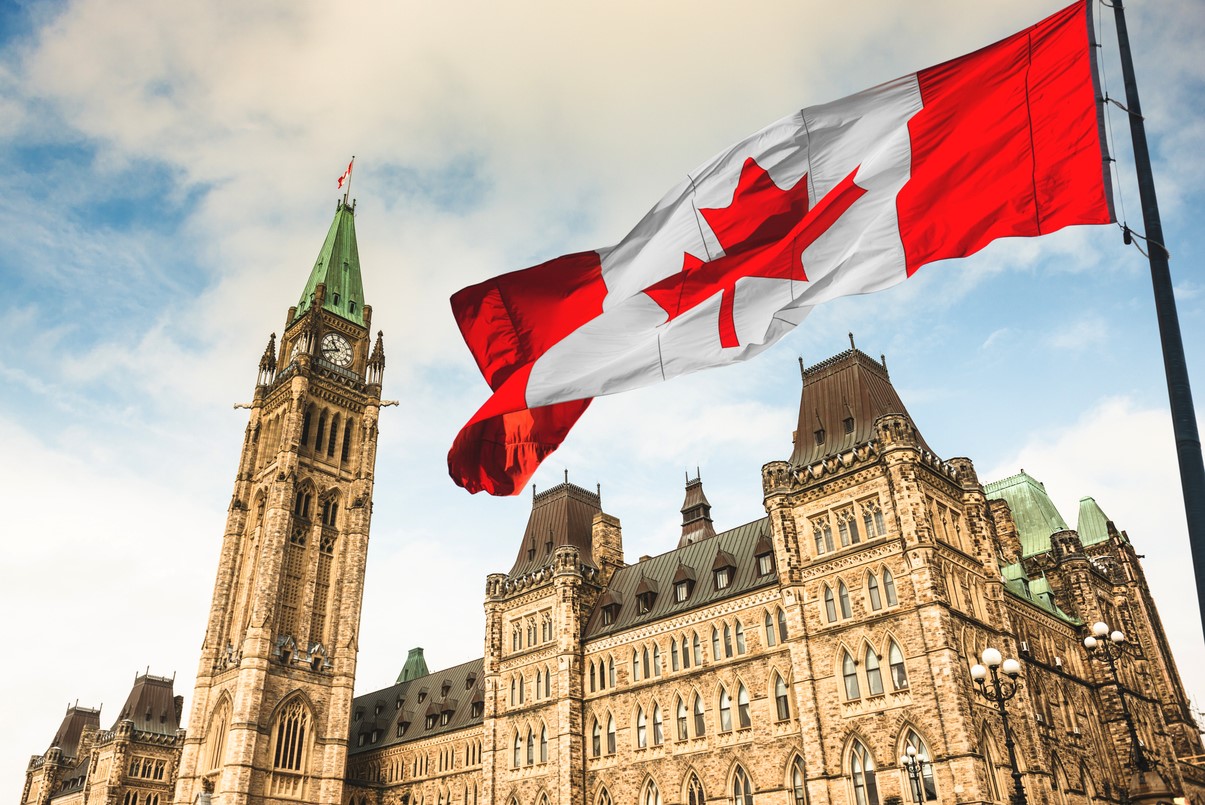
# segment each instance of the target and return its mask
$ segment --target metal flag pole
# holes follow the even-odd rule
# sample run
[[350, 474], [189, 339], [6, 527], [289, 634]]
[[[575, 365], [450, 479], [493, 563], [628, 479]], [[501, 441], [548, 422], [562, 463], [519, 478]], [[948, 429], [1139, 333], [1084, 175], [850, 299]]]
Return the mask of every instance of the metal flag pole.
[[[1205, 634], [1205, 472], [1185, 356], [1169, 268], [1169, 254], [1164, 240], [1144, 124], [1138, 93], [1122, 0], [1112, 0], [1122, 68], [1140, 199], [1172, 417], [1202, 627]], [[1131, 236], [1128, 227], [1124, 231], [1128, 243]]]

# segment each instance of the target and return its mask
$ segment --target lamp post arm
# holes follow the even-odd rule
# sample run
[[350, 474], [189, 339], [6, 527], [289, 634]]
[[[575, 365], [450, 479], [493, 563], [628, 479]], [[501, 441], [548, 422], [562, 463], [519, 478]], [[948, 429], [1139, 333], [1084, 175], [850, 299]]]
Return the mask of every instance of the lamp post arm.
[[1123, 716], [1125, 720], [1131, 743], [1133, 760], [1136, 769], [1141, 772], [1148, 772], [1153, 766], [1146, 756], [1136, 729], [1136, 724], [1125, 698], [1114, 655], [1114, 650], [1120, 652], [1120, 648], [1115, 649], [1103, 641], [1099, 646], [1108, 665], [1111, 677], [1116, 689]]
[[1027, 805], [1027, 799], [1022, 782], [1022, 775], [1018, 763], [1013, 732], [1009, 721], [1005, 702], [1016, 694], [1016, 682], [1012, 683], [1007, 692], [996, 668], [991, 668], [991, 674], [994, 691], [994, 699], [1001, 717], [1006, 749], [1008, 754], [1014, 785], [1014, 790], [1010, 798], [1012, 805]]

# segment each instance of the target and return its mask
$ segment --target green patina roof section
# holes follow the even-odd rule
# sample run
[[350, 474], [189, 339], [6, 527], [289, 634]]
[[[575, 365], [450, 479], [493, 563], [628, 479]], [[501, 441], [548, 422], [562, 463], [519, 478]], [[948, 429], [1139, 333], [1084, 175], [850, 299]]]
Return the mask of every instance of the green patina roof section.
[[323, 309], [359, 325], [364, 326], [363, 311], [364, 297], [354, 220], [354, 208], [340, 202], [320, 252], [308, 279], [297, 307], [297, 316], [309, 309], [317, 285], [324, 282], [326, 291]]
[[984, 488], [988, 498], [1005, 500], [1008, 504], [1017, 527], [1023, 554], [1026, 557], [1050, 551], [1050, 535], [1069, 528], [1049, 497], [1042, 483], [1023, 471], [1018, 474], [1005, 479], [987, 484]]
[[1036, 579], [1029, 579], [1021, 562], [1001, 567], [1001, 572], [1005, 582], [1005, 589], [1015, 597], [1026, 601], [1068, 623], [1077, 625], [1083, 622], [1080, 619], [1066, 613], [1054, 602], [1054, 593], [1045, 574]]
[[1080, 499], [1077, 523], [1077, 531], [1084, 546], [1092, 545], [1107, 541], [1109, 537], [1107, 524], [1108, 519], [1104, 512], [1092, 497], [1085, 497]]
[[410, 649], [404, 665], [395, 683], [400, 684], [418, 678], [429, 675], [428, 667], [425, 661], [423, 648], [419, 647]]

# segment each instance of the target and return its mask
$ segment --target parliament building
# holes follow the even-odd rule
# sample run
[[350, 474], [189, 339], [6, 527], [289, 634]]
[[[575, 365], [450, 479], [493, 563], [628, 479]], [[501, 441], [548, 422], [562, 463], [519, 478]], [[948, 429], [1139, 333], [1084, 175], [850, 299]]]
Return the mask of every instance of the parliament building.
[[[1134, 542], [1088, 496], [1070, 524], [1029, 473], [985, 483], [969, 459], [935, 455], [894, 389], [885, 364], [854, 348], [805, 369], [794, 441], [761, 470], [765, 517], [734, 526], [714, 517], [700, 478], [686, 480], [681, 528], [656, 556], [626, 556], [620, 517], [603, 509], [599, 494], [567, 482], [534, 494], [525, 532], [499, 536], [516, 544], [514, 564], [484, 579], [482, 659], [431, 672], [420, 648], [411, 651], [394, 686], [354, 696], [357, 647], [373, 498], [384, 347], [364, 298], [352, 205], [343, 199], [298, 302], [263, 352], [218, 561], [212, 603], [187, 718], [171, 679], [142, 674], [112, 722], [88, 707], [71, 706], [47, 746], [28, 766], [21, 805], [228, 805], [310, 803], [333, 805], [929, 805], [983, 804], [1076, 805], [1154, 801], [1205, 803], [1205, 752]], [[1084, 647], [1098, 621], [1123, 634]], [[983, 658], [989, 647], [1020, 663], [999, 665]]]

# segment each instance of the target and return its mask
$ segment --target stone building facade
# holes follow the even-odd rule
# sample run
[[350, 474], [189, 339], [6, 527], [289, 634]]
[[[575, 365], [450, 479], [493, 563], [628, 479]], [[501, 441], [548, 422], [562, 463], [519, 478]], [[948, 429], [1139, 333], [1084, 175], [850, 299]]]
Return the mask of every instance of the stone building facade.
[[[48, 753], [32, 760], [22, 803], [164, 805], [174, 783], [174, 803], [328, 803], [332, 805], [549, 805], [560, 803], [667, 805], [881, 805], [1006, 802], [1013, 790], [1008, 738], [998, 709], [975, 691], [970, 669], [989, 645], [1021, 661], [1021, 684], [1008, 707], [1021, 783], [1031, 805], [1087, 805], [1167, 791], [1205, 802], [1205, 775], [1196, 725], [1134, 547], [1089, 498], [1071, 529], [1038, 482], [1026, 473], [984, 485], [966, 458], [941, 458], [931, 450], [891, 383], [885, 364], [853, 348], [806, 370], [790, 458], [763, 467], [764, 518], [717, 530], [700, 477], [687, 480], [678, 540], [659, 555], [627, 561], [619, 519], [603, 509], [600, 493], [567, 482], [533, 495], [531, 514], [510, 570], [485, 578], [483, 658], [432, 673], [415, 649], [393, 686], [352, 698], [371, 504], [384, 347], [370, 339], [371, 309], [364, 304], [352, 206], [342, 203], [298, 305], [289, 310], [283, 337], [264, 351], [236, 479], [186, 736], [174, 728], [156, 734], [126, 720], [101, 734], [98, 713], [73, 707]], [[1119, 680], [1081, 644], [1098, 619], [1126, 633]], [[134, 786], [132, 755], [166, 759], [163, 791]], [[1133, 776], [1134, 734], [1157, 764], [1154, 776]]]

